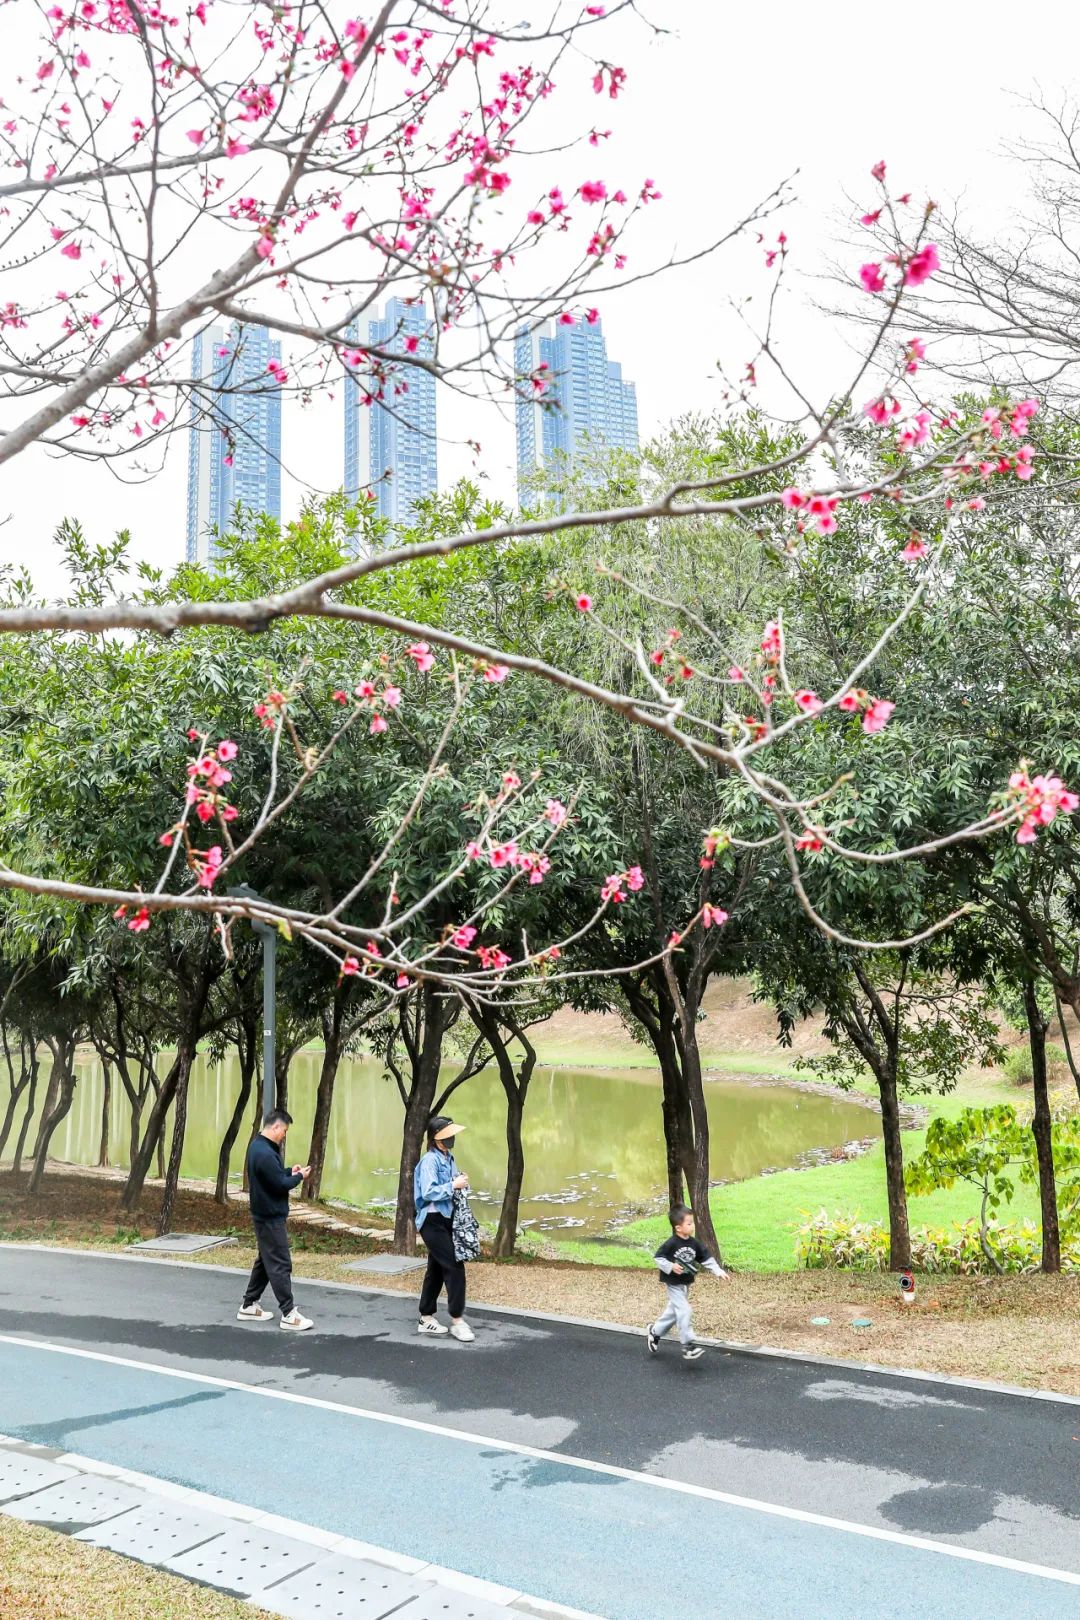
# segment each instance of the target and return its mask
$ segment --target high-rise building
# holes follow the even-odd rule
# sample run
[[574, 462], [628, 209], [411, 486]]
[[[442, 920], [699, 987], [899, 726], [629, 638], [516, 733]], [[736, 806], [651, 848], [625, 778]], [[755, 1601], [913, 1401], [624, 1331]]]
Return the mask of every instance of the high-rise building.
[[[434, 376], [421, 368], [396, 366], [385, 380], [378, 383], [371, 368], [351, 370], [345, 382], [345, 493], [352, 498], [370, 487], [375, 497], [375, 512], [395, 523], [409, 522], [420, 499], [435, 493], [437, 486], [436, 392]], [[422, 304], [394, 298], [388, 302], [384, 316], [368, 322], [367, 344], [392, 354], [413, 354], [429, 358], [433, 351], [430, 320]], [[367, 390], [382, 387], [384, 400], [367, 404]], [[347, 332], [351, 341], [363, 348], [356, 324]]]
[[518, 378], [526, 378], [546, 366], [547, 388], [531, 398], [519, 396], [516, 408], [517, 450], [519, 493], [523, 493], [536, 468], [550, 466], [559, 453], [569, 458], [587, 441], [592, 446], [638, 451], [636, 385], [623, 380], [620, 362], [610, 361], [600, 319], [519, 329], [515, 346], [515, 367]]
[[236, 503], [280, 520], [281, 390], [270, 366], [280, 364], [281, 346], [263, 326], [234, 323], [228, 330], [215, 326], [198, 334], [192, 343], [192, 377], [205, 385], [193, 387], [190, 408], [187, 515], [187, 557], [192, 563], [215, 555], [214, 533], [227, 530]]

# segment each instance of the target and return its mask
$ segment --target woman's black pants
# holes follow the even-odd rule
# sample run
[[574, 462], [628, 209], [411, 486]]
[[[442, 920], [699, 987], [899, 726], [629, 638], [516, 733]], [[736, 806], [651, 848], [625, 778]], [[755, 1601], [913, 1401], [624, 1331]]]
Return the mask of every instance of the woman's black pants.
[[445, 1282], [449, 1313], [452, 1318], [460, 1318], [465, 1312], [466, 1286], [465, 1263], [455, 1258], [451, 1223], [449, 1219], [434, 1211], [428, 1213], [420, 1229], [420, 1235], [428, 1250], [429, 1257], [419, 1304], [420, 1316], [431, 1316], [435, 1314], [441, 1288]]

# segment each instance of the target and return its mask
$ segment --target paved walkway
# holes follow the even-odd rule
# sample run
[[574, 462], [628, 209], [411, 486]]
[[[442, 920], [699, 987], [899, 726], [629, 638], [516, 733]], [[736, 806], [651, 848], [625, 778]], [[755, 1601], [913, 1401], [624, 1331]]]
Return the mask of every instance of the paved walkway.
[[[778, 1358], [715, 1351], [688, 1368], [671, 1347], [651, 1362], [637, 1336], [475, 1310], [476, 1345], [418, 1340], [409, 1297], [310, 1285], [297, 1288], [318, 1329], [299, 1338], [235, 1321], [237, 1274], [176, 1263], [0, 1248], [0, 1429], [18, 1437], [140, 1470], [416, 1558], [616, 1620], [680, 1614], [690, 1620], [908, 1620], [938, 1611], [959, 1620], [996, 1610], [1022, 1620], [1080, 1612], [1080, 1405]], [[267, 1436], [281, 1467], [265, 1467]]]
[[155, 1566], [216, 1589], [293, 1620], [409, 1620], [515, 1620], [552, 1613], [548, 1605], [534, 1605], [521, 1594], [373, 1546], [86, 1457], [0, 1436], [0, 1513]]

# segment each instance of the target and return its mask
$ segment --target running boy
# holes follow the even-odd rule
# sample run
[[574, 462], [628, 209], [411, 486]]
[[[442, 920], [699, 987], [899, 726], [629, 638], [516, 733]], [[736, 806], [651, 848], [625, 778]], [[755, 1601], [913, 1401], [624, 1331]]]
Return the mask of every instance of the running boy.
[[660, 1246], [654, 1257], [666, 1287], [668, 1303], [658, 1320], [649, 1327], [647, 1341], [649, 1354], [657, 1353], [661, 1339], [673, 1326], [677, 1326], [684, 1360], [693, 1362], [705, 1352], [693, 1339], [689, 1289], [697, 1272], [703, 1267], [723, 1281], [728, 1274], [695, 1236], [694, 1214], [686, 1205], [676, 1205], [668, 1212], [673, 1235]]

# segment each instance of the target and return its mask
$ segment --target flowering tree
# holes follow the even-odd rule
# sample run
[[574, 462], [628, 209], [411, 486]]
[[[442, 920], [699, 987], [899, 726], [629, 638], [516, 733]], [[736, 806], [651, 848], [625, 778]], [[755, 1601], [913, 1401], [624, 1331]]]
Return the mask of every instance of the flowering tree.
[[[653, 177], [607, 178], [607, 130], [585, 126], [572, 144], [548, 116], [564, 77], [585, 73], [603, 106], [627, 85], [616, 55], [621, 27], [640, 23], [633, 3], [555, 5], [541, 26], [512, 25], [488, 0], [387, 0], [365, 18], [330, 0], [265, 11], [207, 0], [172, 11], [140, 0], [87, 0], [46, 10], [40, 37], [23, 23], [24, 8], [4, 7], [12, 59], [25, 64], [5, 102], [9, 180], [3, 185], [12, 295], [2, 314], [3, 460], [31, 448], [148, 471], [175, 427], [202, 418], [209, 432], [235, 433], [224, 402], [241, 385], [226, 367], [193, 376], [189, 339], [217, 318], [264, 324], [290, 340], [291, 360], [271, 365], [265, 386], [311, 396], [355, 378], [364, 398], [389, 410], [421, 370], [460, 390], [554, 400], [549, 374], [517, 375], [505, 341], [524, 324], [595, 319], [595, 298], [633, 272], [633, 220], [660, 200]], [[878, 161], [866, 215], [881, 248], [850, 275], [874, 310], [872, 336], [848, 386], [833, 404], [820, 405], [783, 370], [773, 317], [791, 249], [783, 231], [762, 249], [774, 296], [736, 395], [750, 399], [760, 370], [773, 364], [793, 387], [805, 431], [784, 454], [653, 489], [639, 502], [487, 524], [350, 559], [276, 593], [237, 600], [122, 598], [47, 606], [16, 599], [0, 610], [0, 632], [137, 630], [160, 634], [208, 624], [260, 632], [279, 619], [335, 620], [386, 634], [377, 669], [334, 694], [342, 719], [322, 745], [309, 744], [295, 714], [301, 687], [270, 687], [258, 698], [274, 765], [266, 799], [243, 828], [230, 794], [236, 739], [196, 729], [177, 816], [159, 832], [166, 851], [155, 883], [137, 891], [2, 870], [5, 886], [113, 906], [132, 932], [147, 931], [157, 910], [177, 909], [214, 918], [224, 940], [238, 915], [275, 922], [335, 955], [344, 976], [378, 972], [400, 993], [421, 977], [453, 974], [480, 995], [510, 966], [505, 949], [478, 939], [478, 912], [417, 952], [401, 944], [417, 911], [387, 912], [363, 929], [341, 922], [341, 908], [289, 908], [226, 894], [235, 863], [278, 826], [350, 732], [383, 733], [412, 682], [442, 657], [456, 688], [526, 674], [590, 700], [742, 782], [772, 815], [800, 903], [840, 944], [854, 941], [816, 912], [800, 876], [799, 853], [823, 847], [847, 860], [905, 860], [933, 853], [941, 840], [867, 855], [828, 831], [820, 812], [836, 784], [800, 796], [765, 764], [775, 751], [832, 715], [857, 715], [869, 735], [885, 727], [898, 699], [863, 685], [880, 654], [923, 597], [921, 582], [881, 636], [819, 693], [792, 664], [781, 617], [767, 619], [752, 657], [733, 653], [721, 629], [630, 578], [566, 581], [566, 599], [601, 632], [607, 588], [636, 591], [668, 622], [648, 644], [622, 643], [632, 667], [622, 686], [599, 685], [560, 665], [391, 610], [353, 587], [425, 558], [580, 529], [716, 515], [748, 528], [781, 554], [838, 529], [853, 502], [912, 514], [907, 562], [940, 562], [958, 525], [984, 509], [992, 482], [1030, 477], [1033, 398], [996, 407], [969, 425], [917, 394], [924, 344], [901, 325], [906, 301], [940, 270], [931, 211], [893, 193]], [[541, 881], [565, 806], [536, 808], [525, 835], [514, 821], [531, 791], [525, 779], [494, 783], [452, 880], [473, 860], [505, 872], [508, 887]], [[943, 840], [979, 838], [1013, 826], [1027, 836], [1077, 803], [1055, 775], [1018, 775], [995, 806]], [[423, 308], [428, 335], [382, 347], [357, 340], [354, 324], [393, 289]], [[396, 835], [344, 892], [351, 900], [392, 867]], [[619, 905], [639, 882], [630, 864], [605, 883], [598, 906]], [[870, 424], [860, 455], [843, 454], [840, 431], [856, 412]], [[529, 971], [552, 962], [548, 942], [520, 958]], [[276, 765], [291, 753], [297, 774], [284, 790]], [[778, 194], [735, 229], [763, 223]], [[687, 925], [717, 923], [711, 904]], [[702, 252], [734, 233], [709, 231]]]

